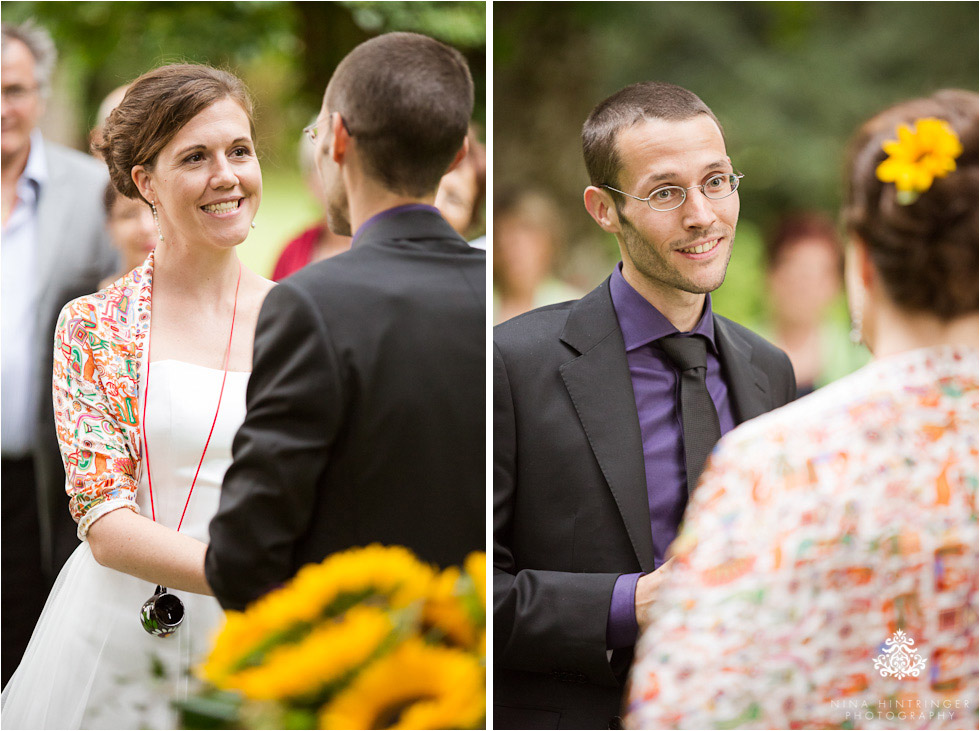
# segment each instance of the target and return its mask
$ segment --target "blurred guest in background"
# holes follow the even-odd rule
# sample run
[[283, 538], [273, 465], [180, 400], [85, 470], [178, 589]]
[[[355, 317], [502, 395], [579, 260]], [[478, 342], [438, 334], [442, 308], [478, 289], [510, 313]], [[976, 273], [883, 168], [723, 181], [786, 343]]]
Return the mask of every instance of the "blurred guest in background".
[[323, 214], [319, 221], [286, 244], [274, 268], [272, 279], [278, 282], [307, 265], [330, 257], [349, 249], [351, 244], [351, 237], [332, 233], [326, 223], [326, 202], [322, 183], [314, 165], [314, 147], [308, 136], [304, 133], [299, 146], [299, 158], [301, 172], [310, 191], [320, 206]]
[[[463, 238], [474, 234], [482, 221], [482, 215], [485, 203], [486, 169], [486, 149], [480, 142], [471, 123], [467, 137], [468, 145], [467, 154], [459, 164], [442, 178], [436, 195], [435, 204], [443, 216]], [[476, 248], [486, 249], [486, 235], [481, 235], [468, 242]]]
[[494, 291], [494, 323], [497, 324], [535, 308], [580, 297], [582, 293], [564, 282], [552, 273], [557, 250], [563, 238], [563, 227], [558, 209], [551, 197], [536, 191], [511, 189], [501, 191], [494, 197], [494, 246], [493, 269]]
[[54, 575], [77, 544], [75, 526], [66, 508], [65, 475], [55, 433], [51, 392], [52, 348], [56, 319], [62, 306], [74, 297], [97, 290], [99, 281], [115, 267], [114, 255], [106, 234], [102, 194], [109, 175], [95, 159], [43, 139], [37, 126], [43, 114], [57, 54], [48, 32], [30, 22], [19, 26], [2, 24], [2, 157], [2, 266], [0, 270], [2, 379], [2, 520], [2, 683], [6, 684], [27, 644]]
[[866, 351], [849, 339], [846, 326], [833, 318], [832, 308], [842, 290], [843, 253], [834, 224], [824, 215], [817, 213], [800, 213], [783, 218], [766, 241], [766, 269], [770, 307], [770, 324], [755, 329], [789, 355], [796, 375], [798, 396], [805, 395], [822, 386], [855, 370], [868, 361]]
[[113, 90], [104, 98], [97, 112], [96, 123], [95, 127], [91, 130], [89, 135], [90, 149], [95, 157], [101, 158], [100, 146], [103, 142], [103, 130], [106, 120], [115, 107], [122, 101], [128, 88], [128, 85], [122, 85]]
[[973, 92], [944, 91], [888, 109], [861, 126], [851, 146], [844, 216], [849, 237], [847, 287], [854, 326], [874, 355], [873, 363], [807, 397], [734, 430], [720, 441], [689, 506], [683, 530], [671, 548], [675, 558], [649, 610], [650, 625], [638, 645], [627, 706], [629, 726], [639, 728], [870, 728], [977, 727], [978, 690], [978, 376], [978, 96]]
[[103, 289], [144, 262], [149, 252], [153, 250], [158, 240], [158, 236], [151, 210], [143, 201], [126, 197], [120, 194], [111, 182], [105, 187], [104, 202], [107, 219], [107, 226], [112, 244], [118, 250], [121, 261], [121, 267], [102, 281], [98, 288]]

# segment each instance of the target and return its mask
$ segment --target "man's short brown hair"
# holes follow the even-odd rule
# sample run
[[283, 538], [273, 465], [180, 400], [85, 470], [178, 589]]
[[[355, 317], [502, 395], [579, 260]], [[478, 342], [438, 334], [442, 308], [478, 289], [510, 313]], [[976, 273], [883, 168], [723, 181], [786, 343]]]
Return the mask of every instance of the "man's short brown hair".
[[681, 87], [663, 82], [649, 81], [630, 85], [610, 96], [594, 108], [583, 126], [582, 135], [584, 157], [591, 184], [596, 186], [609, 185], [620, 187], [618, 178], [622, 165], [616, 142], [619, 132], [645, 120], [658, 119], [669, 121], [685, 121], [703, 113], [713, 120], [724, 134], [719, 122], [707, 105], [695, 94]]
[[463, 144], [474, 103], [473, 81], [465, 59], [457, 50], [424, 35], [399, 32], [382, 35], [359, 45], [341, 61], [330, 80], [325, 97], [326, 111], [340, 113], [354, 139], [368, 173], [391, 191], [414, 196], [426, 195], [434, 191]]

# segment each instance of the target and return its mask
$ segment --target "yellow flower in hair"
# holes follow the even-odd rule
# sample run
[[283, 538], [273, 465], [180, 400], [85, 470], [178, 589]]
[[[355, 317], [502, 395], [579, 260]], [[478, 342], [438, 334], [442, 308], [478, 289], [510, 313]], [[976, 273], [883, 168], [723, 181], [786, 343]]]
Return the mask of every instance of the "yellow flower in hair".
[[458, 650], [428, 645], [417, 639], [410, 639], [362, 671], [352, 683], [321, 709], [318, 723], [321, 729], [457, 729], [478, 728], [486, 716], [485, 673], [478, 659], [471, 654]]
[[898, 202], [903, 205], [911, 203], [923, 192], [929, 189], [935, 179], [944, 177], [956, 167], [955, 160], [962, 152], [962, 147], [956, 134], [946, 121], [934, 118], [925, 118], [917, 121], [914, 130], [903, 124], [897, 128], [898, 139], [885, 141], [882, 148], [889, 156], [875, 169], [878, 179], [886, 183], [894, 183], [898, 192]]

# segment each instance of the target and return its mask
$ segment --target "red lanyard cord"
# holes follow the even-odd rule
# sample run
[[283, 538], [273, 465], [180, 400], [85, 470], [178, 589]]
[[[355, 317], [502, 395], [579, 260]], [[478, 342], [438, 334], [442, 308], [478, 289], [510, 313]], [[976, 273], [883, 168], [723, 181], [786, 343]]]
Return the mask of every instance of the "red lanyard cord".
[[[230, 332], [223, 368], [224, 372], [220, 389], [218, 402], [212, 424], [184, 506], [177, 529], [179, 533], [185, 515], [217, 421], [227, 377], [236, 315], [242, 268], [239, 260], [239, 267]], [[146, 380], [141, 425], [143, 445], [143, 458], [145, 462], [151, 505], [152, 521], [156, 522], [155, 511], [155, 503], [153, 495], [148, 444], [146, 437], [146, 417], [150, 379], [150, 335], [148, 331], [147, 335]]]

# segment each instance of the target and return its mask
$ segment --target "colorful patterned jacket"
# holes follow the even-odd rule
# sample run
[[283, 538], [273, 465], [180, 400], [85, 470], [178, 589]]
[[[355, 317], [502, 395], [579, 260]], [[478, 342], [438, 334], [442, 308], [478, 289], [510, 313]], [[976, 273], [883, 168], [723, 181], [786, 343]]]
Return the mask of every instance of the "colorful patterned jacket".
[[136, 494], [140, 476], [141, 446], [139, 387], [150, 320], [151, 289], [154, 261], [152, 251], [145, 263], [100, 292], [79, 298], [67, 304], [61, 312], [55, 334], [53, 384], [54, 408], [57, 434], [66, 471], [66, 490], [70, 498], [70, 511], [78, 526], [78, 538], [84, 541], [91, 523], [114, 509], [128, 508], [138, 513]]
[[672, 546], [675, 561], [657, 591], [649, 626], [638, 643], [627, 701], [626, 728], [716, 728], [817, 729], [978, 728], [978, 564], [978, 455], [980, 451], [980, 361], [976, 348], [939, 346], [890, 355], [787, 406], [739, 426], [720, 440], [691, 499], [680, 535]]

